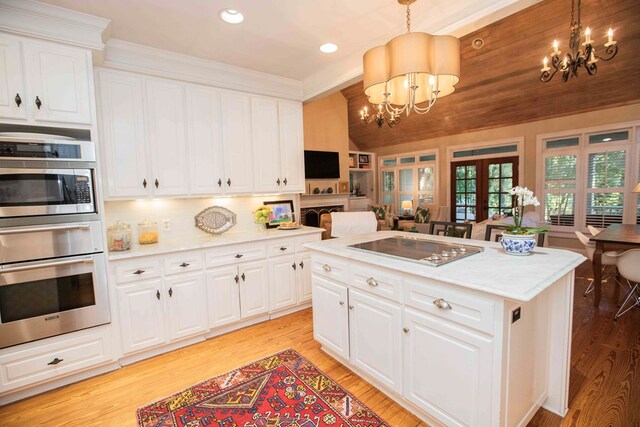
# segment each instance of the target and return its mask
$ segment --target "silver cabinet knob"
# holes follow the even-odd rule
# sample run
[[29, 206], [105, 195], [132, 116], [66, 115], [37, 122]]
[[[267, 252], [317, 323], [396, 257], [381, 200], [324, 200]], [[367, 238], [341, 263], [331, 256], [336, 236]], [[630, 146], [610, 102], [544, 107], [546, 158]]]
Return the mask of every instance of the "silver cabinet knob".
[[379, 285], [377, 281], [371, 277], [370, 276], [367, 280], [366, 278], [366, 283], [370, 286], [374, 287], [378, 287]]
[[324, 264], [323, 267], [322, 267], [325, 272], [329, 272], [331, 271], [331, 267], [327, 264]]
[[452, 308], [452, 306], [445, 300], [441, 298], [437, 299], [436, 298], [433, 302], [434, 305], [440, 309], [447, 310], [451, 310]]

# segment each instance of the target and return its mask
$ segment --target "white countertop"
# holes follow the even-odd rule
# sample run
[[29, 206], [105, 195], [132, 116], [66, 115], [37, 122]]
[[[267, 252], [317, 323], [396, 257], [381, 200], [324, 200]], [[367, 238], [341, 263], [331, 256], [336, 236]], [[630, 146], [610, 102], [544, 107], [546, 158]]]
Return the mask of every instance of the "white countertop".
[[[583, 255], [567, 250], [535, 247], [530, 256], [519, 256], [507, 255], [498, 243], [493, 242], [393, 231], [379, 232], [309, 243], [305, 245], [309, 249], [332, 255], [373, 264], [383, 267], [472, 289], [523, 302], [529, 301], [586, 260]], [[403, 260], [347, 247], [348, 245], [387, 238], [394, 236], [400, 236], [484, 247], [483, 252], [437, 267], [422, 265], [416, 262]]]
[[164, 254], [174, 252], [206, 248], [227, 245], [282, 238], [289, 238], [317, 233], [321, 233], [324, 229], [305, 226], [296, 230], [290, 230], [268, 229], [265, 231], [238, 231], [240, 232], [229, 231], [219, 235], [209, 235], [198, 238], [178, 239], [163, 241], [154, 244], [142, 245], [136, 244], [132, 245], [132, 249], [127, 251], [109, 252], [108, 257], [110, 261], [146, 256]]

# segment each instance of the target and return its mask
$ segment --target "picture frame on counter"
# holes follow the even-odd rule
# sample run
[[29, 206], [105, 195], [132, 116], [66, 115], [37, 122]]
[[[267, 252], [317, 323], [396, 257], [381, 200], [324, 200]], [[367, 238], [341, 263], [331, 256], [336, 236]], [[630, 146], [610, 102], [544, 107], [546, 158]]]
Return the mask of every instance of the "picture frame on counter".
[[265, 201], [263, 205], [269, 206], [272, 210], [269, 220], [267, 224], [267, 228], [274, 228], [278, 227], [281, 223], [292, 222], [294, 221], [294, 207], [293, 200], [280, 200], [278, 201]]

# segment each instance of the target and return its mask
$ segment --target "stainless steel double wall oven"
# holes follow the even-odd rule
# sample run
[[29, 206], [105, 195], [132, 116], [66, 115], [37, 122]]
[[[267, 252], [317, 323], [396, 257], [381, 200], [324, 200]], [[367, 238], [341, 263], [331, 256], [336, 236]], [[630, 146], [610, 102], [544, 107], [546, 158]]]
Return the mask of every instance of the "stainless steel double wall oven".
[[82, 141], [36, 134], [0, 134], [0, 348], [87, 328], [110, 322], [108, 293], [103, 246], [102, 225], [96, 207], [96, 161], [94, 144], [90, 141]]

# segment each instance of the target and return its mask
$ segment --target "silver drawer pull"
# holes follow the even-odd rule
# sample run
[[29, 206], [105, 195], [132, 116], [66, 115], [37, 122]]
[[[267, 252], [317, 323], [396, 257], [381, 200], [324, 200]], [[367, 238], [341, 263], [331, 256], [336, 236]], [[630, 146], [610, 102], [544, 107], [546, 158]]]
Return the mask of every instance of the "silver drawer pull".
[[322, 267], [325, 272], [331, 272], [331, 268], [328, 264], [324, 264], [323, 267]]
[[73, 224], [71, 225], [51, 226], [31, 227], [17, 228], [0, 230], [0, 235], [7, 235], [16, 234], [31, 233], [52, 231], [54, 232], [59, 231], [63, 231], [79, 229], [80, 230], [86, 230], [90, 229], [90, 224]]
[[369, 286], [376, 287], [380, 286], [379, 285], [377, 281], [371, 277], [367, 279], [366, 282]]
[[440, 298], [433, 301], [433, 304], [440, 309], [449, 310], [453, 309], [452, 308], [452, 307], [448, 302], [441, 298]]

